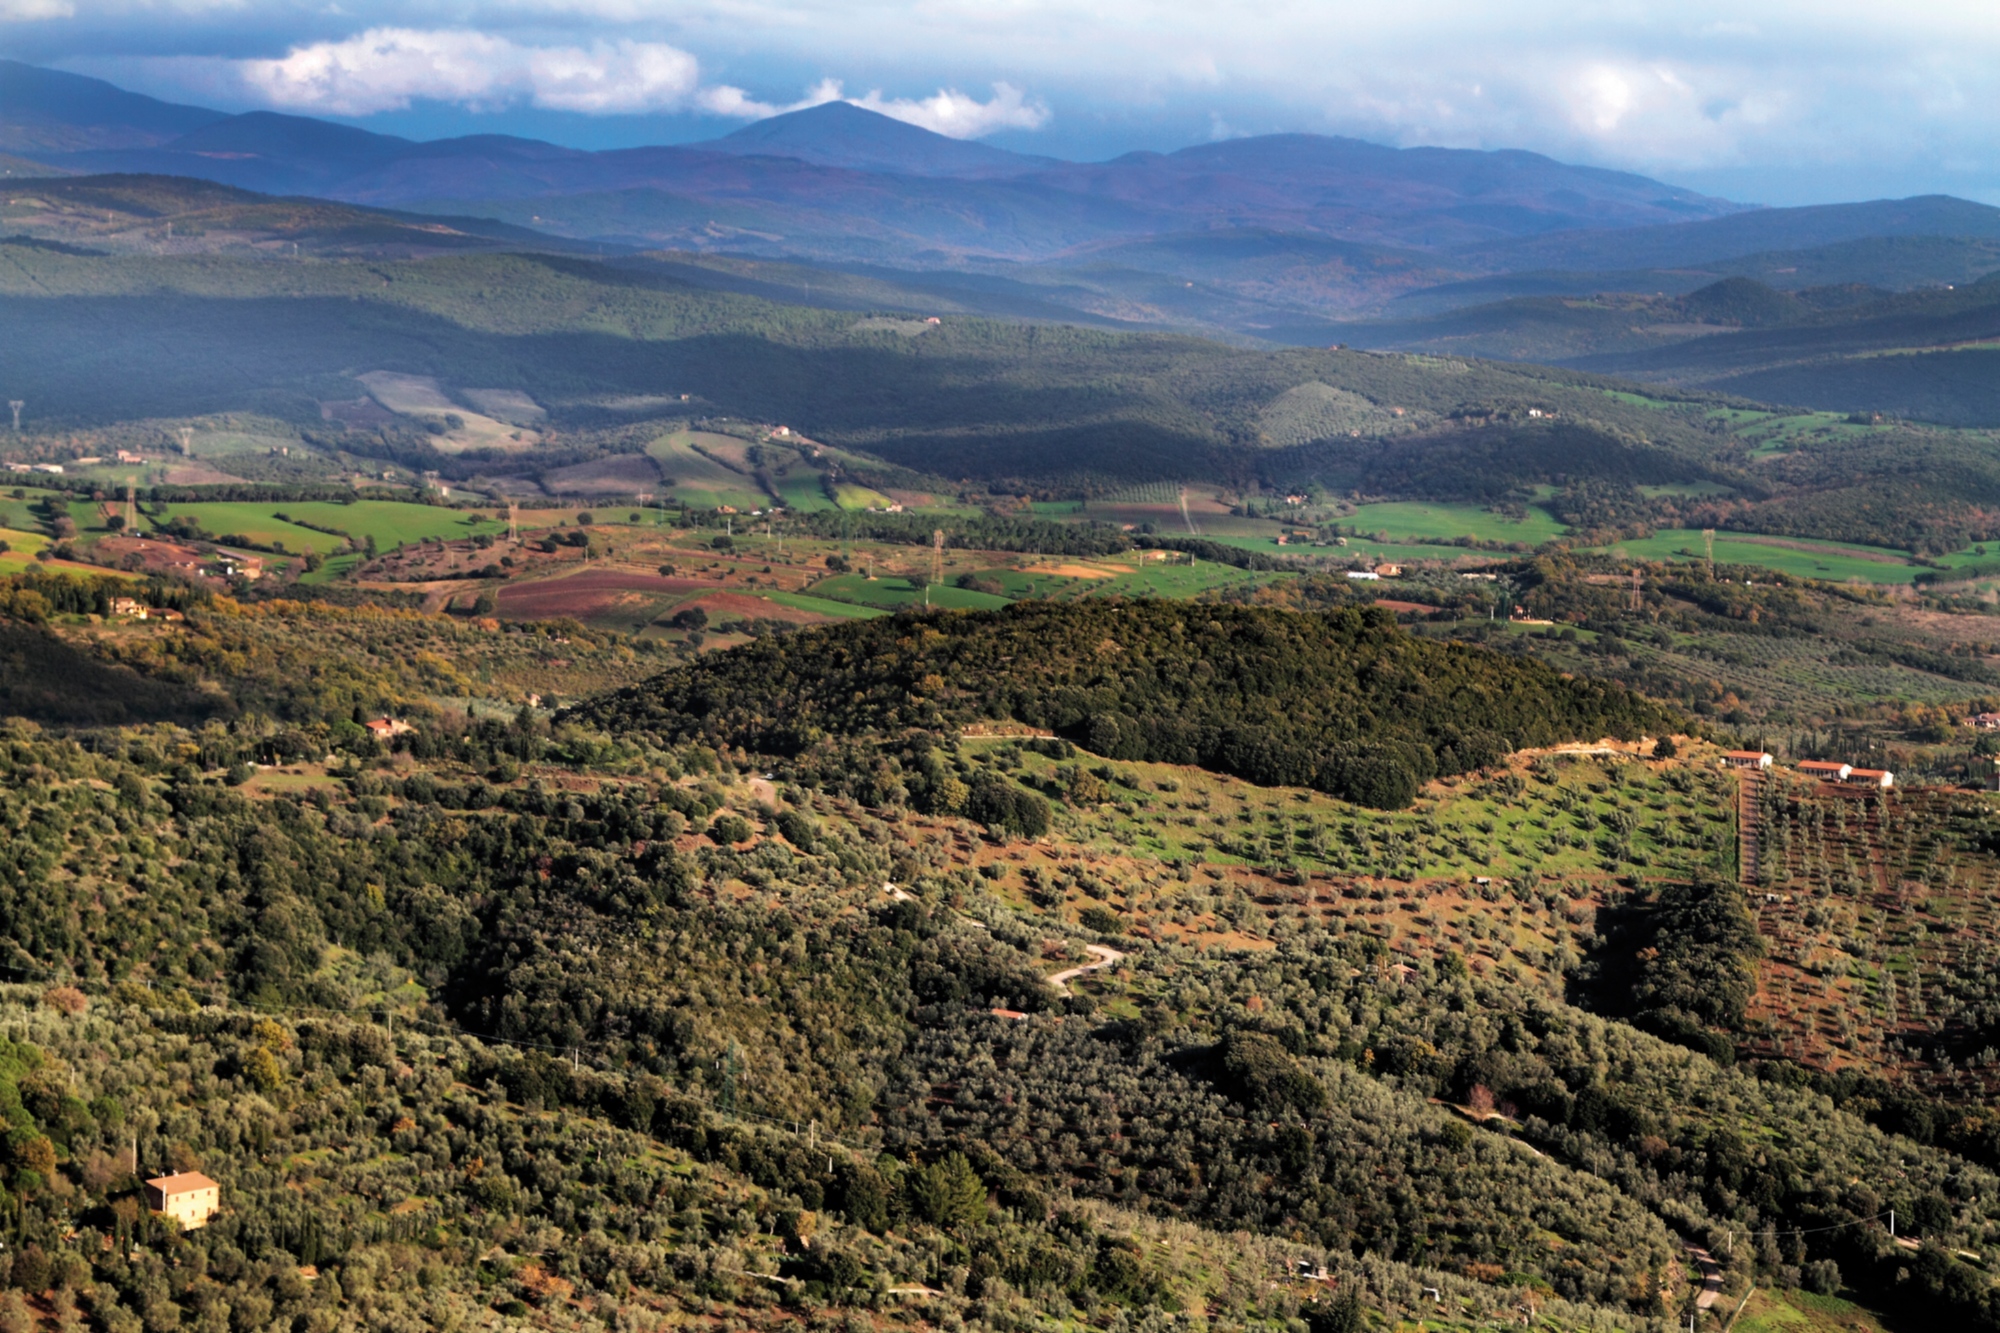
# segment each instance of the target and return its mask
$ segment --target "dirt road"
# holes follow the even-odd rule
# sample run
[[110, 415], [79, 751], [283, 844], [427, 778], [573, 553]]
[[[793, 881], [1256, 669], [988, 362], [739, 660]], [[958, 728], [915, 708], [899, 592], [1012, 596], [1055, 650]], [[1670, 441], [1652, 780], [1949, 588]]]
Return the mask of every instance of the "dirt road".
[[1104, 945], [1085, 945], [1086, 951], [1098, 961], [1062, 971], [1049, 977], [1050, 984], [1060, 992], [1068, 993], [1068, 982], [1081, 975], [1112, 966], [1125, 958], [1125, 954]]

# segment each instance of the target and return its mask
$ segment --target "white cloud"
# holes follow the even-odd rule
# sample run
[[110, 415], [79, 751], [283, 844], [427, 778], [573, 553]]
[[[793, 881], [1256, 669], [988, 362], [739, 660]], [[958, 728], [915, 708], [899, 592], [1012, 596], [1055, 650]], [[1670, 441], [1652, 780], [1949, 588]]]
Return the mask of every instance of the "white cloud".
[[[483, 32], [462, 29], [430, 30], [384, 27], [344, 39], [297, 46], [281, 58], [233, 62], [237, 79], [257, 100], [290, 110], [357, 116], [408, 109], [418, 99], [492, 110], [518, 104], [589, 114], [637, 113], [690, 108], [725, 117], [758, 119], [841, 100], [956, 138], [975, 138], [1002, 129], [1038, 129], [1049, 120], [1049, 108], [1002, 81], [985, 101], [948, 87], [922, 99], [886, 97], [880, 90], [846, 99], [839, 79], [821, 79], [798, 102], [770, 104], [733, 85], [701, 86], [698, 60], [680, 48], [657, 42], [599, 40], [587, 46], [532, 46]], [[0, 4], [51, 3], [57, 0], [0, 0]]]
[[1003, 129], [1039, 130], [1050, 118], [1049, 108], [1039, 101], [1029, 102], [1020, 90], [1005, 82], [994, 83], [992, 98], [984, 102], [953, 89], [943, 89], [932, 97], [921, 99], [885, 99], [878, 89], [860, 98], [847, 99], [853, 104], [956, 139], [976, 138]]
[[984, 102], [953, 89], [943, 89], [927, 99], [887, 98], [878, 88], [860, 97], [844, 97], [842, 81], [825, 78], [808, 91], [804, 98], [787, 106], [759, 101], [738, 87], [723, 85], [703, 89], [694, 99], [696, 105], [712, 114], [749, 119], [759, 119], [841, 100], [953, 138], [977, 138], [1001, 129], [1039, 129], [1050, 119], [1049, 109], [1039, 101], [1030, 102], [1019, 89], [1003, 82], [993, 85], [993, 97]]
[[683, 106], [699, 84], [696, 58], [664, 43], [625, 40], [592, 42], [589, 46], [533, 47], [476, 31], [377, 28], [347, 39], [299, 46], [280, 59], [239, 61], [237, 73], [249, 90], [270, 104], [294, 110], [356, 116], [406, 109], [417, 98], [491, 109], [523, 101], [539, 107], [599, 114], [656, 111]]
[[841, 100], [843, 84], [838, 80], [826, 78], [809, 90], [802, 100], [786, 105], [777, 105], [756, 100], [739, 87], [723, 85], [703, 89], [694, 100], [700, 108], [716, 115], [746, 119], [761, 119]]
[[0, 22], [33, 22], [67, 18], [75, 14], [75, 6], [66, 0], [0, 0]]

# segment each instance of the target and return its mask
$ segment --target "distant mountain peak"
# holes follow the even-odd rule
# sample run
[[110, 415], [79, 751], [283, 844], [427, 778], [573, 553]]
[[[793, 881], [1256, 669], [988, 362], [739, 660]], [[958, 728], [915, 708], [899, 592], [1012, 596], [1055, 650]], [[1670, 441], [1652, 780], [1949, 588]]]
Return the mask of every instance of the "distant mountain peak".
[[719, 139], [690, 146], [714, 152], [792, 158], [820, 166], [924, 176], [989, 177], [1024, 175], [1054, 164], [1054, 159], [1014, 153], [972, 140], [955, 139], [848, 102], [834, 101], [765, 118]]
[[226, 117], [223, 112], [166, 102], [124, 90], [102, 80], [0, 58], [0, 151], [31, 154], [156, 147]]

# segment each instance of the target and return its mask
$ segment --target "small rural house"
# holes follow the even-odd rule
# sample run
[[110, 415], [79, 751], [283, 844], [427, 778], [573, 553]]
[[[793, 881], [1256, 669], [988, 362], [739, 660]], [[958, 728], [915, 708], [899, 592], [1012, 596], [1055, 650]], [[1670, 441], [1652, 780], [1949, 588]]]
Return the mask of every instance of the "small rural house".
[[1891, 771], [1859, 768], [1851, 768], [1841, 780], [1847, 785], [1887, 790], [1893, 786], [1894, 777]]
[[1826, 761], [1802, 761], [1798, 766], [1798, 771], [1805, 775], [1833, 782], [1844, 782], [1853, 771], [1851, 765]]
[[401, 720], [384, 717], [372, 720], [364, 724], [367, 730], [380, 739], [389, 739], [397, 736], [411, 734], [416, 730], [412, 725]]
[[1725, 766], [1741, 769], [1764, 770], [1772, 766], [1774, 759], [1770, 753], [1759, 751], [1728, 751], [1722, 757], [1722, 761]]
[[201, 1228], [219, 1209], [219, 1184], [200, 1172], [177, 1172], [172, 1174], [148, 1180], [145, 1184], [149, 1206], [154, 1213], [173, 1219], [185, 1230]]
[[131, 597], [119, 597], [112, 599], [110, 606], [112, 614], [116, 616], [131, 617], [143, 620], [148, 618], [151, 609], [145, 604]]

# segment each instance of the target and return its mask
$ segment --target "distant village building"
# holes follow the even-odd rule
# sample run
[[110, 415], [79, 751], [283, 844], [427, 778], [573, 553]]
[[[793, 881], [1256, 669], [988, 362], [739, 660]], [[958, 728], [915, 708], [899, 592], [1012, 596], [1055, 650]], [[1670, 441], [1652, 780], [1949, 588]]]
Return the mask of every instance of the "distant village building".
[[115, 458], [119, 463], [134, 464], [142, 464], [147, 461], [144, 456], [135, 452], [121, 449], [116, 452]]
[[45, 463], [32, 465], [30, 470], [34, 472], [55, 475], [63, 475], [65, 468], [59, 464]]
[[93, 456], [80, 456], [72, 460], [76, 465], [83, 466], [95, 465], [102, 462], [101, 457]]
[[219, 1209], [219, 1184], [200, 1172], [178, 1172], [144, 1182], [150, 1206], [154, 1213], [173, 1219], [185, 1230], [200, 1229]]
[[1842, 780], [1847, 785], [1887, 790], [1893, 786], [1894, 777], [1892, 772], [1885, 770], [1851, 768]]
[[1845, 781], [1853, 771], [1851, 765], [1826, 761], [1803, 761], [1798, 766], [1798, 771], [1806, 775], [1834, 782]]
[[1368, 581], [1378, 581], [1383, 577], [1380, 573], [1373, 570], [1365, 571], [1349, 570], [1345, 576], [1351, 580]]
[[2000, 730], [2000, 712], [1982, 712], [1965, 719], [1965, 724], [1980, 730]]
[[1723, 755], [1722, 760], [1725, 766], [1742, 769], [1764, 770], [1772, 766], [1774, 759], [1771, 754], [1760, 751], [1729, 751]]
[[364, 724], [369, 731], [379, 738], [386, 739], [414, 733], [415, 727], [401, 720], [383, 717], [373, 720]]
[[1391, 563], [1378, 564], [1374, 572], [1381, 577], [1388, 578], [1400, 577], [1404, 572], [1402, 566]]
[[132, 617], [145, 621], [149, 616], [150, 608], [145, 604], [131, 597], [117, 597], [111, 601], [111, 613], [116, 616]]

